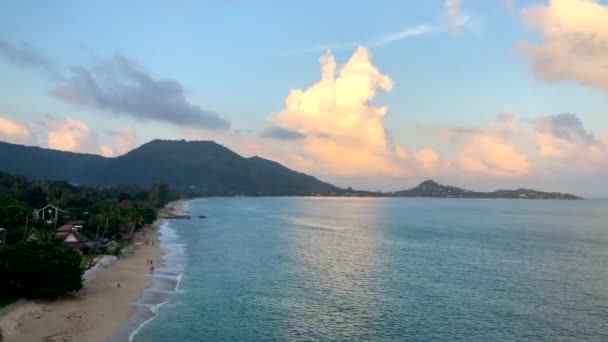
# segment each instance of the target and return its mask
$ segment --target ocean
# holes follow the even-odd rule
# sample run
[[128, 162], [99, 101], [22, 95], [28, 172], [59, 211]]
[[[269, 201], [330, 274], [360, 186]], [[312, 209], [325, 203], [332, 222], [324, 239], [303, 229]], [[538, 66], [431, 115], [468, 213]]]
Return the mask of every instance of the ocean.
[[191, 201], [186, 208], [193, 216], [206, 215], [207, 219], [176, 220], [165, 223], [160, 231], [165, 265], [154, 274], [154, 283], [139, 302], [140, 309], [129, 325], [131, 340], [138, 342], [245, 341], [608, 341], [608, 200], [572, 201], [416, 199], [361, 198], [211, 198]]

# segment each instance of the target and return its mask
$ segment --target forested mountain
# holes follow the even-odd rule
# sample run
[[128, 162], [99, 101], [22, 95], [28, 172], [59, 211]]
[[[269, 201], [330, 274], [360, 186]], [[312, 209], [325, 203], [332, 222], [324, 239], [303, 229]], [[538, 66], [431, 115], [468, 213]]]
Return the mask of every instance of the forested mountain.
[[92, 155], [72, 153], [4, 143], [0, 143], [0, 170], [25, 176], [31, 179], [60, 180], [78, 184], [105, 186], [123, 185], [146, 186], [159, 182], [166, 182], [175, 190], [185, 190], [202, 195], [303, 195], [336, 193], [339, 189], [308, 175], [291, 170], [277, 163], [258, 157], [244, 158], [223, 146], [209, 141], [174, 141], [154, 140], [120, 157], [108, 158]]

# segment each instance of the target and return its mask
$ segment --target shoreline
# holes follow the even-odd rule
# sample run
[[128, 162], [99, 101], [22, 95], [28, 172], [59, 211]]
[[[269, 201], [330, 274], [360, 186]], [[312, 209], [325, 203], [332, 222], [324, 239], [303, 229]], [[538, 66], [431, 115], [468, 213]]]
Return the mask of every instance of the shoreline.
[[[177, 293], [181, 281], [182, 273], [173, 274], [175, 283], [170, 285], [168, 290], [167, 284], [172, 282], [168, 279], [175, 270], [170, 267], [170, 256], [169, 245], [172, 244], [167, 236], [172, 231], [169, 225], [169, 221], [173, 219], [179, 219], [185, 214], [185, 210], [188, 200], [178, 200], [170, 203], [164, 208], [159, 211], [159, 218], [156, 223], [158, 231], [157, 238], [157, 244], [161, 251], [161, 257], [159, 262], [155, 264], [157, 268], [154, 273], [149, 276], [150, 280], [150, 285], [142, 290], [142, 293], [135, 305], [135, 309], [129, 318], [122, 324], [120, 329], [116, 331], [110, 340], [114, 342], [131, 341], [151, 322], [156, 319], [161, 308], [170, 302], [172, 298], [161, 298], [171, 291], [170, 288], [173, 287], [173, 294]], [[152, 295], [159, 290], [164, 295]]]
[[[158, 233], [164, 220], [159, 218], [151, 225], [143, 229], [136, 235], [134, 244], [126, 248], [119, 261], [106, 258], [102, 264], [85, 273], [84, 287], [80, 292], [54, 301], [40, 300], [20, 300], [0, 310], [0, 328], [3, 332], [4, 342], [27, 342], [34, 341], [57, 342], [70, 341], [96, 342], [108, 341], [116, 335], [120, 329], [137, 311], [137, 303], [143, 295], [145, 290], [152, 285], [152, 280], [149, 276], [148, 260], [153, 260], [154, 265], [160, 265], [162, 254]], [[165, 212], [180, 212], [187, 201], [176, 201], [170, 203], [157, 214], [161, 218]]]

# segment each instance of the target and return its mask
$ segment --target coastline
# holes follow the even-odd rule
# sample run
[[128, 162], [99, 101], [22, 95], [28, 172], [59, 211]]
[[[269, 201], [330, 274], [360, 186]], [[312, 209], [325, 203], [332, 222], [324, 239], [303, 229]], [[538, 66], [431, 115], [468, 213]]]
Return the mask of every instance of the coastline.
[[[104, 258], [101, 265], [85, 273], [84, 288], [79, 293], [53, 301], [37, 301], [21, 300], [0, 310], [0, 328], [5, 342], [19, 342], [42, 341], [50, 342], [69, 341], [103, 342], [112, 339], [120, 329], [137, 311], [136, 303], [142, 296], [145, 290], [153, 284], [149, 274], [148, 260], [153, 260], [154, 265], [160, 265], [162, 255], [158, 235], [159, 230], [164, 220], [159, 219], [150, 226], [143, 229], [136, 235], [134, 244], [125, 251], [119, 260]], [[159, 217], [165, 216], [166, 213], [181, 212], [186, 201], [174, 201], [159, 211]]]

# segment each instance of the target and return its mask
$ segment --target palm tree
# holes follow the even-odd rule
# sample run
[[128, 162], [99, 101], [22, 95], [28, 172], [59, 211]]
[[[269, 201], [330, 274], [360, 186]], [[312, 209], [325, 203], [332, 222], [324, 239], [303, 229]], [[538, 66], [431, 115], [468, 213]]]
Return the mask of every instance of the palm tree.
[[[104, 228], [101, 234], [102, 239], [105, 235], [109, 226], [109, 223], [112, 218], [116, 215], [116, 211], [114, 206], [109, 205], [105, 207], [104, 207], [101, 213], [100, 212], [100, 216], [105, 222]], [[97, 229], [96, 238], [98, 239], [100, 238], [99, 231], [99, 225], [97, 225]]]
[[25, 240], [27, 238], [27, 234], [29, 231], [29, 212], [26, 213], [25, 224], [23, 236], [23, 240]]
[[132, 238], [134, 231], [143, 224], [144, 219], [142, 210], [139, 204], [135, 204], [128, 209], [127, 216], [127, 222], [129, 225], [128, 238]]
[[55, 224], [55, 230], [57, 229], [59, 214], [60, 206], [60, 202], [63, 196], [63, 189], [62, 189], [58, 187], [53, 187], [48, 190], [48, 195], [52, 202], [55, 206], [56, 207]]

